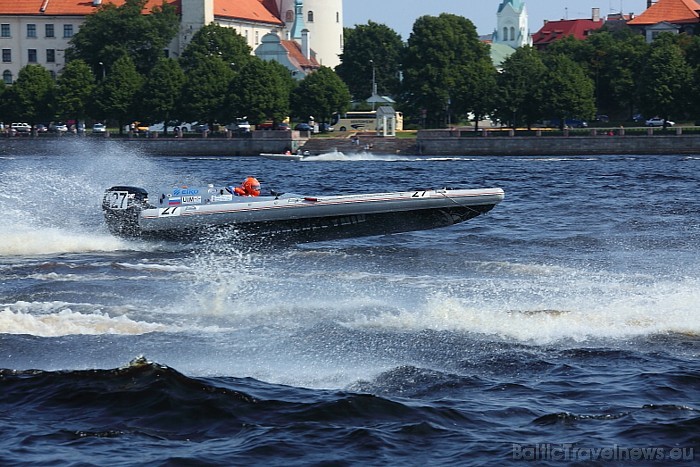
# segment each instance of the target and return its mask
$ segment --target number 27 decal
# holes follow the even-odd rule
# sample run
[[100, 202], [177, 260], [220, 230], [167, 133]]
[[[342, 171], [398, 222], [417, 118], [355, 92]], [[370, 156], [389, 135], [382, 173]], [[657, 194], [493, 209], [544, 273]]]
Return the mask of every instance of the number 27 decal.
[[423, 197], [427, 196], [427, 191], [417, 191], [413, 193], [411, 197]]
[[159, 217], [178, 216], [180, 215], [180, 208], [181, 207], [178, 206], [174, 207], [168, 207], [160, 210], [159, 215]]

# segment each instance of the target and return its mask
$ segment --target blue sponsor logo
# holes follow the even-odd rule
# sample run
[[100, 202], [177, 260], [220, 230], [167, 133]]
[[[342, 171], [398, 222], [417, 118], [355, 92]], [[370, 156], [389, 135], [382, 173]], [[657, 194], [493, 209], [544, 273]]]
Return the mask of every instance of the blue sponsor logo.
[[195, 195], [199, 193], [199, 189], [182, 189], [176, 188], [174, 189], [173, 190], [173, 194], [174, 196], [187, 195]]

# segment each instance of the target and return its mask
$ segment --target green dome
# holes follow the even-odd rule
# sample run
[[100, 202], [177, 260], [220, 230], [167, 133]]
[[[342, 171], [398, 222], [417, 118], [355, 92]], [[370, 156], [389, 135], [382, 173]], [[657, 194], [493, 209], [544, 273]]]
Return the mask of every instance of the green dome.
[[512, 8], [517, 12], [523, 11], [522, 10], [524, 6], [524, 0], [503, 0], [503, 1], [499, 7], [498, 12], [500, 13], [507, 4], [511, 4]]

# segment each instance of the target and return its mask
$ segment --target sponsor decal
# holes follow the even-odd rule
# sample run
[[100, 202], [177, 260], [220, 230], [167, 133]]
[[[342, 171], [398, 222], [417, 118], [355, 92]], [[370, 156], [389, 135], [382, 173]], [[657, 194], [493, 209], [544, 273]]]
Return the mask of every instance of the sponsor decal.
[[181, 188], [177, 188], [173, 189], [173, 195], [175, 196], [188, 195], [196, 195], [199, 193], [199, 189], [190, 189], [186, 188], [180, 189]]
[[182, 204], [201, 204], [202, 198], [201, 196], [182, 196]]
[[232, 201], [233, 199], [233, 195], [229, 194], [224, 194], [226, 195], [215, 195], [211, 197], [211, 202], [217, 202]]
[[180, 207], [174, 206], [176, 207], [170, 207], [162, 209], [159, 209], [159, 217], [166, 217], [179, 216], [180, 214]]

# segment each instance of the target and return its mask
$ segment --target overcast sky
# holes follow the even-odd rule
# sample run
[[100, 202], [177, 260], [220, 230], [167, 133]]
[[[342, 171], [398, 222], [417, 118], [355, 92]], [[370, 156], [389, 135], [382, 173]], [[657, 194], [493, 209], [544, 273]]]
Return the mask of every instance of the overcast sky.
[[[408, 39], [414, 22], [419, 17], [425, 15], [436, 16], [443, 12], [456, 14], [470, 19], [475, 25], [480, 35], [492, 33], [496, 25], [496, 13], [502, 0], [343, 0], [344, 16], [344, 25], [349, 28], [359, 24], [366, 24], [369, 20], [386, 25], [401, 35], [404, 40]], [[530, 32], [535, 33], [542, 25], [545, 19], [551, 20], [589, 18], [593, 7], [600, 8], [601, 16], [605, 16], [611, 12], [619, 12], [641, 14], [646, 8], [647, 0], [525, 0], [528, 12]]]

